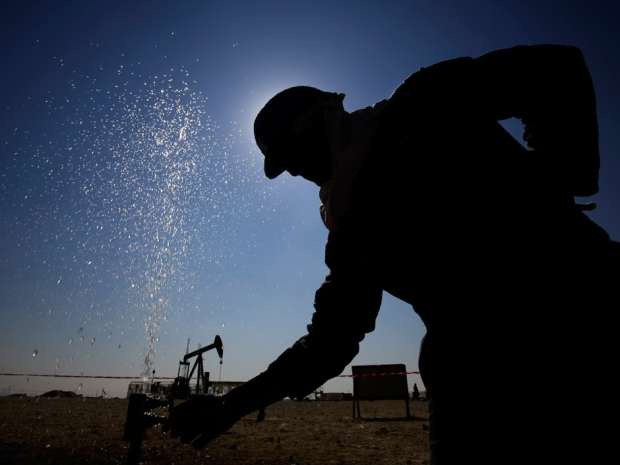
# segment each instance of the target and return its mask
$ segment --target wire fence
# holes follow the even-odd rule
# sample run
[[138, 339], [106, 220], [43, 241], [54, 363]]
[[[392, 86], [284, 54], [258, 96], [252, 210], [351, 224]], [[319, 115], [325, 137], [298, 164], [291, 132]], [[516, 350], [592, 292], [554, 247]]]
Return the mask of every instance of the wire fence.
[[[85, 375], [81, 374], [77, 375], [73, 374], [60, 374], [22, 373], [0, 373], [0, 376], [17, 377], [40, 377], [63, 378], [105, 379], [114, 379], [121, 380], [125, 379], [132, 380], [145, 379], [145, 377], [141, 375], [135, 376], [129, 376], [125, 375], [121, 376], [113, 375]], [[365, 377], [384, 376], [409, 375], [419, 375], [420, 371], [407, 371], [405, 372], [387, 372], [383, 373], [353, 374], [343, 374], [336, 377], [343, 378]], [[154, 376], [152, 377], [146, 377], [146, 379], [161, 380], [174, 380], [176, 377], [164, 376]]]
[[[176, 377], [168, 376], [157, 376], [145, 377], [141, 375], [110, 375], [94, 374], [36, 373], [0, 372], [0, 379], [6, 380], [0, 388], [0, 397], [15, 395], [37, 396], [52, 389], [68, 390], [87, 397], [124, 397], [128, 385], [118, 384], [124, 381], [140, 381], [147, 382], [172, 381]], [[345, 379], [351, 379], [361, 377], [390, 376], [403, 375], [408, 377], [413, 376], [419, 377], [419, 371], [399, 371], [395, 372], [360, 374], [342, 374], [334, 378]], [[48, 379], [51, 384], [46, 383], [43, 385], [39, 384], [35, 387], [25, 383], [32, 383], [36, 379]], [[213, 384], [228, 383], [230, 381], [214, 381]], [[8, 380], [12, 378], [17, 380], [14, 384]], [[71, 383], [72, 378], [75, 382], [80, 384], [76, 386]], [[97, 380], [107, 384], [96, 383]], [[18, 380], [25, 378], [25, 382]], [[410, 382], [419, 380], [414, 379]]]

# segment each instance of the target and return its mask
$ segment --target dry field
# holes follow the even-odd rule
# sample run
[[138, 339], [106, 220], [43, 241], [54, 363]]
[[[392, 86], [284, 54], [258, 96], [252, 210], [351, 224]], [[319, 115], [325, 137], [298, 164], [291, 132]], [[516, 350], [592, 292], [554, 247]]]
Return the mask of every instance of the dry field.
[[[268, 408], [266, 420], [257, 424], [254, 417], [248, 416], [241, 421], [228, 433], [211, 443], [208, 449], [199, 451], [167, 437], [159, 429], [149, 432], [144, 442], [144, 464], [262, 465], [369, 464], [402, 465], [427, 463], [428, 449], [426, 403], [412, 402], [412, 412], [416, 419], [409, 421], [388, 419], [352, 420], [351, 402], [303, 402], [283, 401]], [[121, 438], [127, 405], [126, 400], [85, 398], [67, 399], [23, 398], [0, 398], [0, 463], [4, 465], [24, 464], [125, 464], [127, 445]], [[369, 418], [403, 417], [405, 408], [403, 401], [362, 402], [362, 415]]]

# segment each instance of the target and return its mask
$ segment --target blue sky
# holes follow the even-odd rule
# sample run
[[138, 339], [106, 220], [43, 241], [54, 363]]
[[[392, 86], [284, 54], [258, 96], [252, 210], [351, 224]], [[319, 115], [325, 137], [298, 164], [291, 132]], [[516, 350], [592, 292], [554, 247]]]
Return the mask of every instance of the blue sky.
[[[253, 143], [251, 125], [258, 108], [274, 93], [290, 85], [306, 84], [346, 94], [345, 107], [351, 111], [385, 98], [411, 73], [434, 62], [458, 56], [477, 56], [491, 50], [520, 44], [557, 43], [580, 46], [590, 67], [598, 96], [602, 170], [598, 209], [591, 215], [617, 239], [620, 235], [618, 179], [620, 175], [618, 123], [620, 102], [616, 89], [619, 9], [610, 2], [490, 1], [404, 1], [281, 2], [267, 1], [4, 2], [0, 11], [3, 64], [0, 187], [0, 372], [139, 374], [148, 342], [144, 325], [154, 338], [154, 365], [160, 374], [174, 374], [187, 340], [205, 345], [220, 333], [226, 346], [222, 378], [243, 381], [261, 370], [304, 332], [312, 312], [313, 294], [327, 272], [322, 258], [326, 233], [318, 214], [318, 188], [285, 175], [271, 182], [262, 176], [262, 158]], [[354, 363], [404, 363], [414, 371], [423, 325], [410, 307], [386, 295], [375, 331], [367, 337]], [[79, 382], [0, 377], [0, 389], [35, 391], [58, 386], [75, 389]], [[328, 390], [350, 390], [350, 380], [330, 381]], [[103, 383], [83, 382], [86, 393], [94, 393]], [[106, 384], [111, 391], [123, 393], [126, 382]], [[213, 378], [220, 376], [213, 356], [208, 362]], [[506, 123], [517, 138], [521, 130], [516, 122]]]

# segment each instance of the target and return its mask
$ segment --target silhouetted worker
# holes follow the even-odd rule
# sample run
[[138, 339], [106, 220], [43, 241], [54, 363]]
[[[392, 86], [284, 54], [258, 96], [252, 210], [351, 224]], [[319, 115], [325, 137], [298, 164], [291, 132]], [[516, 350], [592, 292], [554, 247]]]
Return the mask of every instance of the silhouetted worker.
[[[383, 290], [412, 305], [427, 327], [420, 357], [420, 367], [430, 400], [431, 464], [482, 463], [559, 463], [570, 458], [589, 462], [606, 447], [601, 422], [608, 402], [612, 343], [610, 318], [619, 307], [614, 284], [618, 277], [620, 258], [618, 244], [584, 214], [574, 196], [591, 196], [598, 191], [599, 156], [594, 88], [581, 51], [570, 46], [540, 45], [498, 50], [479, 57], [447, 60], [414, 73], [388, 99], [350, 114], [343, 109], [344, 95], [307, 87], [291, 87], [274, 96], [257, 115], [254, 126], [256, 141], [265, 158], [265, 174], [271, 179], [285, 171], [320, 185], [321, 213], [329, 232], [325, 254], [330, 273], [315, 295], [315, 311], [307, 333], [274, 361], [267, 370], [225, 396], [219, 411], [203, 411], [198, 400], [173, 413], [172, 431], [199, 447], [229, 428], [240, 417], [285, 397], [302, 398], [342, 371], [358, 352], [358, 343], [374, 328]], [[566, 378], [579, 372], [602, 404], [576, 406], [564, 387]], [[514, 116], [524, 123], [527, 151], [497, 121]], [[534, 396], [523, 396], [522, 385], [531, 385]]]

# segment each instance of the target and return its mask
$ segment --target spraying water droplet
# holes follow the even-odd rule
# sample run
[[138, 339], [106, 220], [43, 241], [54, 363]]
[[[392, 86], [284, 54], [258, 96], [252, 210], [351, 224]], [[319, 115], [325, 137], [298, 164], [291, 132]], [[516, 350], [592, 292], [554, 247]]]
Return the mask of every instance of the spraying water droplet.
[[37, 357], [38, 353], [39, 353], [38, 349], [34, 349], [32, 353], [32, 357], [34, 358]]
[[[125, 323], [142, 322], [148, 346], [143, 369], [149, 374], [154, 357], [162, 322], [167, 320], [170, 293], [187, 286], [184, 273], [185, 259], [195, 252], [193, 236], [205, 226], [213, 237], [226, 237], [225, 215], [231, 211], [234, 218], [240, 217], [239, 206], [254, 211], [254, 205], [236, 195], [237, 184], [230, 182], [230, 168], [237, 158], [231, 156], [235, 136], [225, 136], [223, 141], [215, 140], [219, 128], [206, 113], [207, 98], [191, 87], [196, 83], [185, 69], [170, 69], [165, 75], [151, 76], [128, 62], [104, 68], [115, 80], [105, 84], [105, 74], [73, 76], [68, 88], [84, 92], [83, 98], [61, 98], [63, 109], [50, 98], [45, 99], [49, 112], [63, 112], [53, 115], [57, 121], [71, 125], [56, 133], [65, 135], [63, 140], [48, 139], [50, 150], [62, 150], [68, 164], [58, 166], [41, 158], [51, 156], [42, 151], [35, 156], [35, 163], [43, 161], [46, 177], [45, 193], [51, 195], [56, 187], [71, 188], [66, 169], [71, 165], [75, 185], [88, 195], [66, 198], [67, 213], [60, 209], [61, 201], [47, 213], [51, 219], [62, 215], [63, 230], [54, 237], [54, 243], [64, 250], [55, 275], [58, 287], [63, 281], [63, 274], [70, 276], [70, 285], [94, 294], [104, 274], [95, 272], [96, 268], [107, 269], [106, 256], [111, 256], [120, 268], [109, 274], [123, 282], [135, 311], [126, 317]], [[207, 253], [209, 262], [219, 264], [220, 254], [215, 244]], [[91, 221], [70, 212], [90, 212]], [[80, 328], [75, 336], [85, 343], [84, 328]], [[79, 250], [67, 253], [66, 244], [74, 244]], [[38, 228], [42, 229], [47, 221], [39, 221]], [[117, 79], [117, 69], [124, 75]], [[211, 211], [204, 215], [204, 205]], [[233, 199], [235, 208], [229, 208]]]

